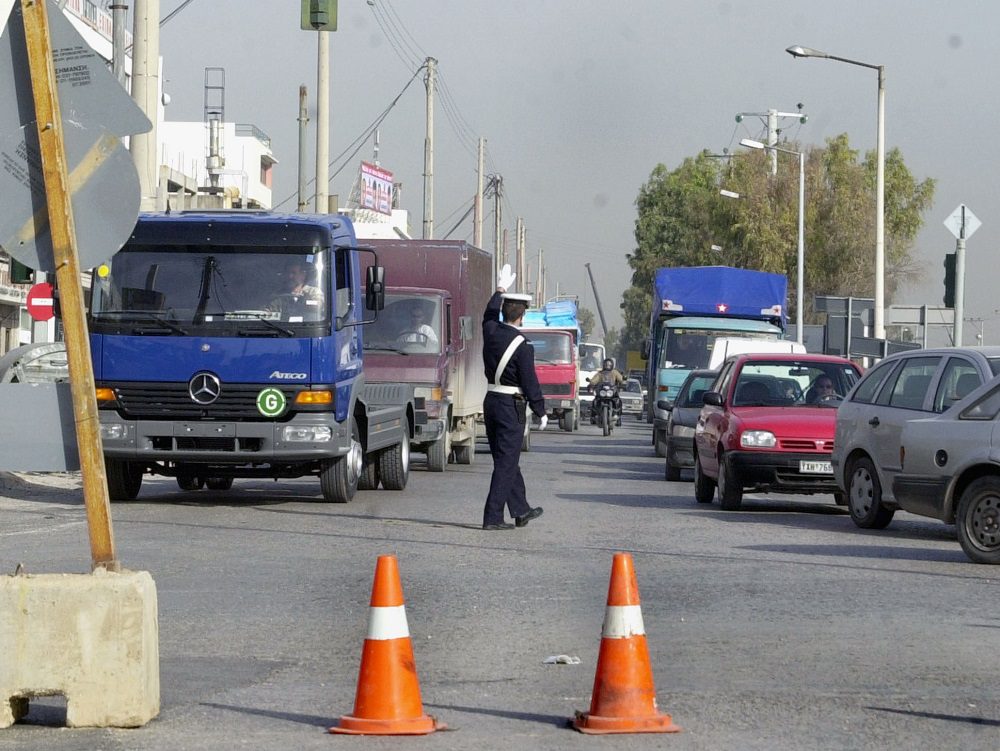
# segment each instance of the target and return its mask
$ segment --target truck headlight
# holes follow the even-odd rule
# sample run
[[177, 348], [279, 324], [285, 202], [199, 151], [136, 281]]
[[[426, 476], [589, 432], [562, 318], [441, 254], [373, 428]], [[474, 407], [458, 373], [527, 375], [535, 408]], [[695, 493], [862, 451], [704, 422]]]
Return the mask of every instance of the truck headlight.
[[332, 429], [328, 426], [294, 426], [291, 425], [282, 427], [281, 434], [281, 439], [285, 442], [305, 442], [309, 443], [324, 442], [330, 442], [332, 439]]
[[742, 447], [750, 448], [773, 447], [776, 445], [776, 439], [773, 433], [769, 431], [757, 430], [750, 430], [742, 433], [740, 437], [740, 443]]
[[125, 439], [127, 435], [127, 425], [119, 423], [112, 424], [100, 424], [100, 432], [102, 440], [106, 440], [119, 441]]

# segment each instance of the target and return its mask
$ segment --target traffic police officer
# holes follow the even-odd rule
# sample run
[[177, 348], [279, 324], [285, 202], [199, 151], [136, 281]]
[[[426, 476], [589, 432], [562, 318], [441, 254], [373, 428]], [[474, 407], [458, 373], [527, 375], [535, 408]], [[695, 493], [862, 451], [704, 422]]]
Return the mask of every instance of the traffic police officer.
[[[543, 398], [534, 367], [533, 349], [517, 328], [531, 299], [529, 295], [506, 292], [516, 277], [506, 264], [498, 276], [498, 288], [487, 305], [483, 320], [484, 346], [483, 356], [488, 387], [484, 405], [486, 431], [494, 464], [490, 487], [484, 510], [483, 530], [503, 530], [521, 527], [542, 514], [542, 507], [531, 507], [527, 501], [524, 481], [519, 466], [519, 458], [526, 421], [526, 403], [540, 419], [541, 430], [547, 425]], [[514, 524], [503, 521], [505, 505], [514, 520]], [[499, 319], [502, 310], [504, 322]]]

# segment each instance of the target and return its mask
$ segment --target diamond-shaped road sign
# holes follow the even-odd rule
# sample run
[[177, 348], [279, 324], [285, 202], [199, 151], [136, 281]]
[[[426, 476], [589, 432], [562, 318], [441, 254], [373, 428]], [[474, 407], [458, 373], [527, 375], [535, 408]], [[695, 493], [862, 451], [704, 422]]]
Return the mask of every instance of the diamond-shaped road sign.
[[[82, 269], [94, 266], [118, 252], [139, 216], [140, 190], [133, 162], [120, 141], [121, 136], [149, 131], [151, 123], [108, 70], [105, 61], [90, 48], [53, 0], [48, 0], [49, 33], [61, 112], [71, 200], [75, 220], [78, 256]], [[32, 269], [55, 271], [35, 120], [35, 115], [20, 3], [15, 1], [0, 36], [0, 142], [0, 247]], [[0, 9], [11, 4], [0, 0]]]
[[975, 231], [981, 226], [981, 222], [966, 205], [960, 204], [943, 222], [957, 239], [970, 238]]

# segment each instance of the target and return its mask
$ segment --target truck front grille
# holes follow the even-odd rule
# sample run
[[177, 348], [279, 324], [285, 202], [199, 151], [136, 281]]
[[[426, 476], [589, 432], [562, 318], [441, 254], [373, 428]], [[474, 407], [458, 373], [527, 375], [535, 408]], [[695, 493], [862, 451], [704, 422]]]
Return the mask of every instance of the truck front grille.
[[101, 383], [101, 385], [113, 388], [118, 398], [122, 416], [128, 419], [217, 420], [264, 420], [256, 405], [257, 396], [265, 388], [280, 388], [288, 404], [292, 404], [297, 390], [295, 387], [253, 384], [222, 383], [220, 395], [214, 403], [207, 405], [199, 405], [191, 399], [187, 383], [131, 382]]
[[562, 384], [540, 384], [543, 395], [561, 395], [570, 396], [572, 393], [572, 389], [571, 384], [566, 383]]

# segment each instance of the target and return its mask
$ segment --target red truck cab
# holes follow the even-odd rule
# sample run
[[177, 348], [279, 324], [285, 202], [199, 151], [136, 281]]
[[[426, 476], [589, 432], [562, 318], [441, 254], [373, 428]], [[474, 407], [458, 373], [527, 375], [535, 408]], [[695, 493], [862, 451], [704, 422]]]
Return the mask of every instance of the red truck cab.
[[579, 365], [575, 335], [572, 330], [547, 327], [543, 328], [525, 328], [521, 330], [533, 346], [536, 373], [545, 401], [545, 411], [552, 421], [558, 420], [560, 427], [567, 432], [578, 429], [579, 419], [578, 377]]

